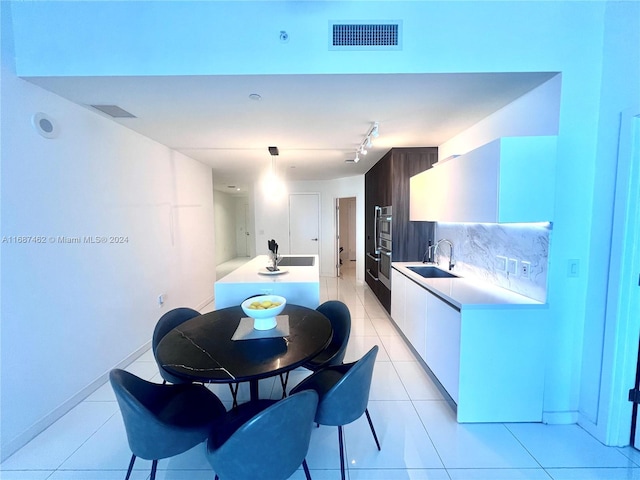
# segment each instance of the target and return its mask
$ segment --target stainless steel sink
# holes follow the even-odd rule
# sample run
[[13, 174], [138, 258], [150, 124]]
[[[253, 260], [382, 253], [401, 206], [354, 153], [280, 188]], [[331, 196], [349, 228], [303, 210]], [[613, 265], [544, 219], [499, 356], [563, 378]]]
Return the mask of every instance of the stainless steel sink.
[[457, 276], [439, 268], [434, 266], [409, 266], [408, 269], [420, 275], [425, 278], [458, 278]]

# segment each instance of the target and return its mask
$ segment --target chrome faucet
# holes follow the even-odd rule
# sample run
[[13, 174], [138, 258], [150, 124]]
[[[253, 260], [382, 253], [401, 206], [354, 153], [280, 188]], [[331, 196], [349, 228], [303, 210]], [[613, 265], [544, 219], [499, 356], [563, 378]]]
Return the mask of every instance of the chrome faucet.
[[433, 259], [437, 264], [436, 260], [436, 256], [437, 250], [441, 243], [446, 243], [450, 246], [449, 263], [449, 270], [451, 271], [455, 265], [453, 262], [454, 258], [454, 247], [451, 241], [447, 239], [440, 239], [433, 247]]

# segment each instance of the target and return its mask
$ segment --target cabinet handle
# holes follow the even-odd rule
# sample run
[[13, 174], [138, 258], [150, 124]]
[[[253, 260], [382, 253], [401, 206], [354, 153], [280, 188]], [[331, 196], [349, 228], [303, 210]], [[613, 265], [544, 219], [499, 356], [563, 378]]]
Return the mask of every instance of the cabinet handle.
[[377, 262], [379, 262], [380, 259], [378, 257], [374, 256], [369, 253], [367, 253], [367, 256], [373, 260]]
[[380, 281], [378, 280], [380, 279], [372, 274], [370, 269], [367, 269], [367, 273], [373, 280], [378, 281]]

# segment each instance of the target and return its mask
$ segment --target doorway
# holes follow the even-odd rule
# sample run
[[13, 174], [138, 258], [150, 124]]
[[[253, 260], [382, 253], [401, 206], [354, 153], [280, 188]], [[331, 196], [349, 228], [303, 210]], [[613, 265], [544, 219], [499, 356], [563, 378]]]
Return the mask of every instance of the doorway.
[[336, 276], [341, 277], [344, 269], [348, 271], [355, 270], [356, 254], [356, 197], [345, 197], [336, 199]]

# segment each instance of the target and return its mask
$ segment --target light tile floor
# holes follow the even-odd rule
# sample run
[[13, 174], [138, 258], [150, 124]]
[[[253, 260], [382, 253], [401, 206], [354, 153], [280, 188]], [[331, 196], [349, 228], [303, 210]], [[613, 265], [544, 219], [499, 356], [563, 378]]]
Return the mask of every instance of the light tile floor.
[[[348, 305], [353, 317], [352, 334], [345, 361], [357, 360], [375, 344], [380, 345], [370, 397], [369, 409], [382, 445], [382, 451], [377, 451], [365, 418], [361, 418], [345, 428], [349, 480], [578, 480], [640, 480], [640, 453], [632, 448], [605, 447], [577, 425], [509, 424], [458, 424], [452, 411], [436, 387], [401, 340], [385, 312], [367, 287], [354, 283], [353, 271], [345, 270], [343, 278], [321, 278], [321, 300], [340, 299]], [[130, 455], [120, 414], [109, 384], [105, 384], [61, 419], [0, 465], [0, 479], [7, 480], [124, 480]], [[340, 479], [337, 429], [323, 426], [313, 431], [307, 460], [314, 480]], [[202, 445], [182, 455], [159, 462], [158, 480], [213, 480], [213, 474], [207, 462]], [[127, 369], [146, 379], [160, 381], [152, 353], [146, 352]], [[143, 480], [149, 478], [150, 462], [138, 459], [132, 480]], [[280, 386], [274, 381], [264, 381], [259, 385], [263, 396], [278, 398]], [[223, 385], [211, 388], [230, 406], [229, 389]], [[289, 385], [294, 385], [309, 373], [303, 370], [292, 372]], [[303, 480], [304, 474], [300, 469], [291, 478]], [[241, 399], [248, 399], [248, 389], [241, 389]]]

